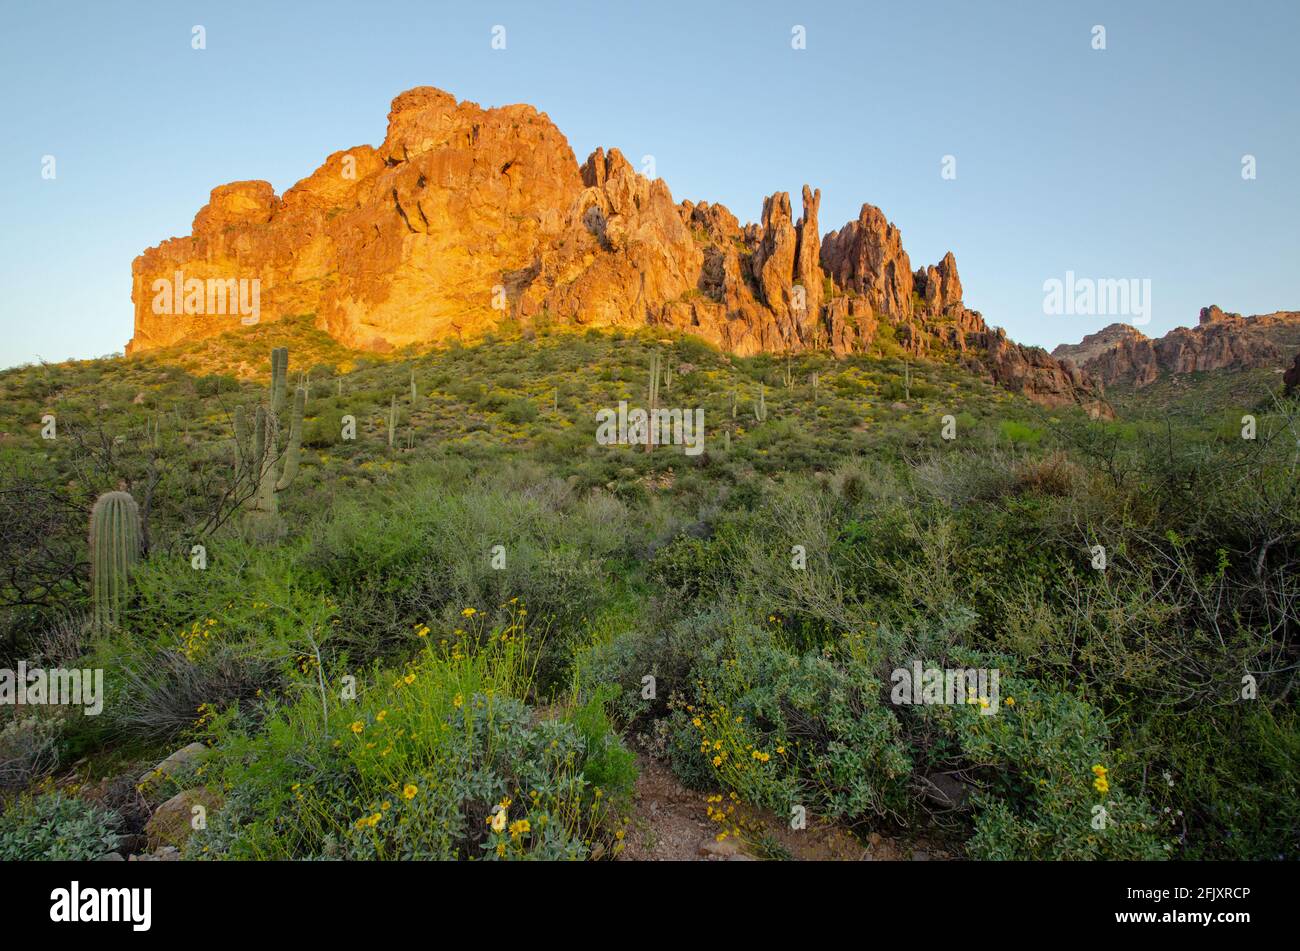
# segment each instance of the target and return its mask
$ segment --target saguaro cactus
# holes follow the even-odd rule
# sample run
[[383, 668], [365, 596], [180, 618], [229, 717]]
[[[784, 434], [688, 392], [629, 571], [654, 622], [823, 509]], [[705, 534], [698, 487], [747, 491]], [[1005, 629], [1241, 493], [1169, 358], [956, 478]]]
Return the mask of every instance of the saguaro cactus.
[[394, 395], [391, 401], [390, 411], [388, 423], [388, 447], [391, 452], [394, 447], [394, 443], [397, 419], [397, 409], [396, 396]]
[[90, 550], [93, 610], [96, 628], [106, 630], [118, 624], [127, 599], [129, 574], [139, 558], [141, 547], [141, 523], [138, 505], [129, 493], [121, 491], [104, 493], [96, 501], [91, 512], [88, 541]]
[[[288, 354], [287, 347], [272, 350], [272, 375], [269, 405], [258, 405], [254, 417], [251, 451], [241, 467], [238, 462], [236, 475], [252, 482], [253, 492], [249, 516], [256, 533], [262, 535], [272, 534], [278, 521], [278, 495], [294, 481], [299, 468], [303, 419], [307, 391], [300, 385], [295, 388], [287, 438], [282, 447], [280, 418], [286, 401]], [[249, 432], [247, 417], [240, 408], [235, 415], [235, 428], [241, 451], [247, 443]]]
[[765, 399], [765, 386], [760, 384], [759, 396], [755, 403], [755, 408], [754, 413], [756, 421], [760, 423], [765, 422], [767, 418], [767, 407]]
[[414, 371], [412, 368], [410, 375], [410, 387], [411, 403], [413, 407], [418, 397], [417, 388]]
[[649, 423], [646, 434], [646, 451], [651, 452], [653, 448], [654, 414], [658, 401], [661, 367], [661, 358], [659, 350], [652, 352], [649, 374], [648, 410]]
[[658, 401], [661, 369], [661, 353], [657, 350], [652, 353], [649, 374], [649, 383], [648, 398], [650, 409], [654, 409]]

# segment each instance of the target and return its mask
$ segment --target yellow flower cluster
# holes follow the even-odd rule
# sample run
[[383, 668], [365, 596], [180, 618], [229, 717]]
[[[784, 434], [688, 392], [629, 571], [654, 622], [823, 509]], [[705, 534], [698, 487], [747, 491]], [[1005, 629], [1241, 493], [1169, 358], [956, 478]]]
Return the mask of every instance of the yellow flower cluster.
[[518, 840], [523, 835], [531, 831], [531, 826], [529, 820], [525, 819], [521, 819], [514, 822], [509, 825], [509, 833], [512, 839]]
[[193, 661], [202, 653], [206, 642], [210, 639], [211, 633], [217, 622], [211, 618], [207, 618], [202, 624], [196, 620], [188, 631], [182, 630], [179, 635], [181, 650], [187, 660]]
[[1092, 771], [1094, 776], [1093, 786], [1098, 793], [1104, 795], [1109, 791], [1109, 785], [1107, 776], [1108, 770], [1103, 765], [1097, 764], [1092, 767]]

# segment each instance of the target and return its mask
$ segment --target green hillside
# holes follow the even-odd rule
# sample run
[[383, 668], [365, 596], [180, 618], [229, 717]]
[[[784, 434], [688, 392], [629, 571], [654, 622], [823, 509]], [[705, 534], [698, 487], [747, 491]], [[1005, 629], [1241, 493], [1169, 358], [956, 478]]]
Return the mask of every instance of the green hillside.
[[[690, 337], [645, 332], [514, 335], [422, 353], [362, 355], [339, 348], [304, 317], [146, 357], [24, 367], [0, 373], [0, 663], [104, 669], [104, 712], [0, 706], [0, 857], [153, 849], [164, 800], [209, 805], [208, 827], [173, 836], [186, 858], [611, 858], [656, 834], [632, 801], [638, 761], [662, 766], [703, 800], [721, 835], [762, 858], [786, 854], [742, 814], [917, 841], [969, 858], [1300, 857], [1295, 581], [1300, 560], [1296, 471], [1300, 408], [1272, 396], [1273, 376], [1209, 377], [1114, 394], [1119, 420], [1091, 421], [1075, 410], [1049, 412], [947, 363], [824, 355], [729, 357]], [[138, 503], [144, 550], [116, 601], [95, 604], [87, 534], [96, 498], [120, 489]], [[704, 411], [704, 451], [598, 443], [597, 412], [649, 405], [653, 366], [658, 407]], [[999, 671], [1000, 695], [951, 704], [896, 702], [896, 673], [914, 665]], [[271, 349], [289, 347], [272, 512], [257, 511], [253, 421], [272, 406]], [[141, 785], [137, 777], [177, 747], [196, 741], [209, 749], [202, 759]], [[118, 545], [124, 517], [97, 522], [90, 539]], [[76, 832], [51, 845], [40, 836], [52, 815]], [[299, 451], [289, 433], [296, 387], [304, 399]], [[1240, 438], [1243, 414], [1256, 416], [1255, 439]]]

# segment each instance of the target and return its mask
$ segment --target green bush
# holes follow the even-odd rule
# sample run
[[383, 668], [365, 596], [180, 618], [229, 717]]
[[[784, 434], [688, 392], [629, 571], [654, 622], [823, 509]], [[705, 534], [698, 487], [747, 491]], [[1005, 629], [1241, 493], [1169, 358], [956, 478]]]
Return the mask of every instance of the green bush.
[[966, 849], [973, 858], [1030, 860], [1161, 859], [1173, 848], [1172, 836], [1162, 841], [1160, 826], [1145, 799], [1123, 790], [1112, 757], [1106, 752], [1107, 728], [1101, 711], [1071, 695], [1044, 690], [1025, 680], [1005, 677], [1001, 685], [1002, 706], [997, 715], [984, 716], [978, 706], [922, 707], [923, 716], [934, 718], [956, 739], [966, 760], [977, 765], [976, 772], [985, 789], [976, 799], [975, 829]]
[[0, 861], [52, 860], [57, 861], [88, 861], [117, 849], [119, 842], [118, 828], [121, 822], [116, 815], [93, 804], [57, 792], [22, 797], [0, 814]]
[[449, 648], [422, 627], [414, 636], [426, 646], [408, 666], [394, 670], [375, 670], [355, 702], [332, 706], [307, 692], [293, 705], [279, 707], [260, 730], [248, 732], [232, 712], [213, 721], [217, 749], [207, 769], [228, 795], [228, 807], [191, 843], [190, 855], [227, 858], [488, 859], [565, 859], [589, 857], [594, 844], [606, 855], [619, 849], [615, 826], [635, 775], [628, 755], [611, 732], [597, 698], [568, 715], [542, 716], [519, 698], [529, 693], [530, 653], [520, 619], [509, 627], [488, 631], [476, 629]]

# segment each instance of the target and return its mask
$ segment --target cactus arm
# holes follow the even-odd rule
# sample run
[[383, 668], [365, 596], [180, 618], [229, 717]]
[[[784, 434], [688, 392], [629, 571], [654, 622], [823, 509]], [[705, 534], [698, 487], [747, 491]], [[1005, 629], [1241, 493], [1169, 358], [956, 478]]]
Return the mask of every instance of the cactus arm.
[[255, 472], [255, 478], [260, 482], [262, 470], [265, 466], [265, 459], [267, 451], [267, 442], [266, 435], [268, 415], [264, 407], [259, 406], [255, 414], [254, 433], [250, 466], [250, 472]]
[[287, 348], [277, 348], [272, 350], [272, 373], [271, 408], [273, 413], [278, 414], [283, 410], [286, 395], [288, 356]]
[[295, 392], [288, 443], [285, 452], [285, 458], [282, 474], [274, 487], [277, 492], [285, 490], [293, 481], [297, 474], [299, 465], [305, 397], [305, 389], [299, 386]]
[[259, 407], [255, 432], [255, 457], [257, 468], [257, 487], [254, 508], [264, 512], [274, 512], [276, 507], [275, 490], [276, 477], [274, 456], [277, 438], [277, 417], [263, 407]]

